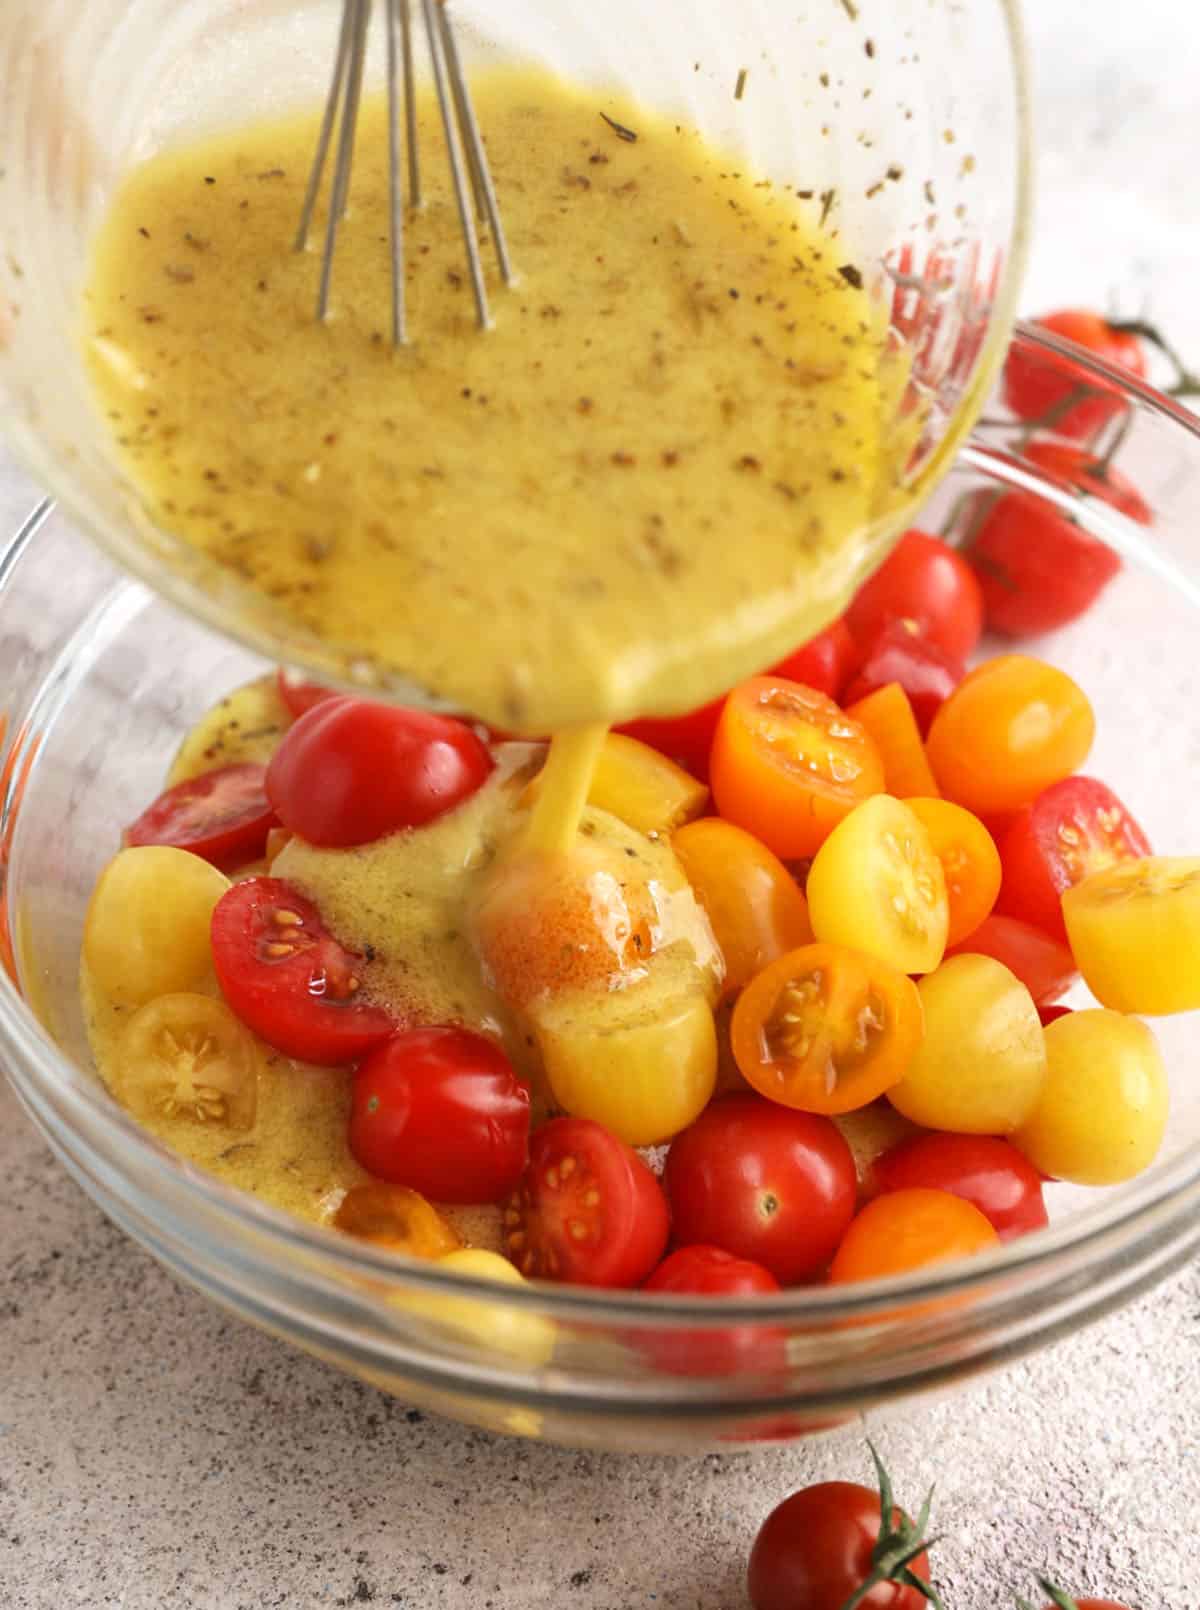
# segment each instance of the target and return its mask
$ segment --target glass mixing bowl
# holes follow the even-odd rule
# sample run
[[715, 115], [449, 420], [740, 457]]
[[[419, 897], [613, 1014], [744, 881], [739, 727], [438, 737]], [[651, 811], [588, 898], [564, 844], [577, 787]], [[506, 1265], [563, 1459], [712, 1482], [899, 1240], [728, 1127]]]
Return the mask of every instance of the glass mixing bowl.
[[[0, 975], [0, 1058], [47, 1142], [108, 1214], [175, 1272], [236, 1313], [415, 1404], [492, 1428], [567, 1442], [631, 1449], [690, 1450], [800, 1435], [1014, 1357], [1129, 1299], [1194, 1252], [1200, 1240], [1200, 1089], [1195, 1076], [1195, 1016], [1155, 1022], [1170, 1073], [1173, 1113], [1160, 1160], [1141, 1178], [1108, 1192], [1050, 1186], [1051, 1228], [974, 1260], [871, 1286], [804, 1289], [711, 1307], [690, 1299], [539, 1286], [500, 1288], [400, 1258], [288, 1217], [222, 1185], [157, 1144], [108, 1098], [92, 1070], [76, 986], [82, 926], [88, 895], [124, 824], [156, 793], [179, 736], [221, 692], [264, 669], [261, 661], [187, 618], [108, 564], [62, 514], [44, 507], [0, 552], [0, 635], [6, 739], [0, 802], [0, 866], [5, 877], [2, 938], [21, 991]], [[1200, 702], [1195, 685], [1200, 586], [1195, 529], [1200, 496], [1200, 426], [1152, 390], [1077, 358], [1076, 378], [1109, 391], [1119, 410], [1108, 426], [1119, 468], [1135, 482], [1154, 523], [1138, 524], [1094, 496], [1095, 480], [1054, 477], [1021, 454], [1022, 434], [1000, 411], [980, 424], [923, 519], [932, 530], [948, 519], [960, 536], [986, 499], [1018, 488], [1122, 554], [1124, 568], [1087, 615], [1034, 647], [1073, 673], [1096, 704], [1099, 736], [1087, 769], [1114, 785], [1162, 852], [1200, 850]], [[1028, 330], [1017, 341], [1026, 364], [1060, 366], [1066, 347]], [[716, 1368], [729, 1349], [706, 1353], [698, 1334], [738, 1326], [738, 1370]]]
[[[821, 0], [785, 8], [764, 0], [680, 0], [648, 7], [640, 0], [547, 7], [536, 0], [456, 0], [452, 10], [468, 71], [493, 61], [540, 63], [598, 91], [617, 90], [694, 127], [749, 168], [805, 194], [814, 213], [836, 228], [907, 355], [910, 382], [893, 406], [922, 423], [897, 499], [848, 553], [845, 581], [878, 556], [968, 429], [1010, 332], [1028, 213], [1028, 134], [1022, 54], [1014, 0]], [[118, 466], [107, 426], [93, 402], [82, 358], [79, 307], [91, 235], [123, 173], [164, 146], [255, 115], [319, 104], [326, 91], [339, 8], [333, 0], [42, 0], [0, 0], [0, 150], [0, 414], [16, 451], [86, 533], [167, 595], [251, 647], [335, 680], [348, 674], [343, 655], [297, 633], [271, 605], [151, 522]], [[352, 669], [361, 682], [415, 697], [365, 661]], [[383, 28], [375, 27], [368, 73], [374, 81], [383, 73]]]

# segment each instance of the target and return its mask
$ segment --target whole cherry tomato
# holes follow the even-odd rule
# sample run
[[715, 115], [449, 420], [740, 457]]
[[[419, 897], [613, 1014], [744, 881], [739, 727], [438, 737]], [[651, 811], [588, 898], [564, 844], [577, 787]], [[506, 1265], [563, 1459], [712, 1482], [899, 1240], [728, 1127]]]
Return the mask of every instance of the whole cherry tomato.
[[506, 1210], [505, 1250], [519, 1270], [528, 1277], [605, 1287], [628, 1287], [640, 1284], [663, 1256], [669, 1232], [668, 1205], [658, 1180], [638, 1155], [602, 1125], [589, 1119], [556, 1118], [536, 1129], [530, 1141], [528, 1166]]
[[283, 738], [267, 769], [266, 791], [285, 828], [312, 844], [337, 849], [372, 842], [398, 829], [421, 826], [462, 802], [485, 782], [493, 767], [489, 753], [476, 734], [464, 724], [443, 716], [350, 698], [322, 700], [296, 721]]
[[317, 705], [340, 695], [336, 690], [304, 678], [302, 674], [280, 666], [277, 675], [277, 685], [280, 696], [293, 718], [298, 718]]
[[949, 654], [935, 642], [926, 640], [911, 620], [901, 619], [886, 624], [871, 641], [864, 641], [864, 653], [857, 673], [843, 693], [844, 705], [851, 706], [888, 684], [898, 684], [907, 695], [921, 733], [925, 735], [938, 711], [962, 681], [964, 674], [963, 662]]
[[213, 963], [222, 992], [235, 1015], [266, 1042], [289, 1056], [320, 1065], [337, 1066], [358, 1060], [400, 1027], [385, 1009], [360, 1001], [362, 959], [344, 948], [325, 928], [317, 908], [286, 881], [258, 876], [236, 883], [222, 896], [214, 909], [211, 928]]
[[1077, 775], [1049, 787], [1016, 817], [1000, 845], [1004, 878], [996, 910], [1031, 923], [1065, 943], [1068, 937], [1062, 911], [1062, 893], [1093, 873], [1104, 870], [1120, 861], [1137, 859], [1152, 854], [1148, 838], [1118, 797], [1103, 782]]
[[918, 1187], [946, 1191], [971, 1203], [986, 1217], [1003, 1241], [1046, 1226], [1048, 1220], [1042, 1193], [1042, 1176], [1009, 1141], [992, 1136], [928, 1133], [903, 1142], [878, 1157], [873, 1167], [873, 1182], [882, 1193]]
[[840, 1284], [900, 1275], [947, 1260], [962, 1258], [998, 1245], [998, 1233], [980, 1210], [963, 1198], [943, 1190], [910, 1187], [879, 1196], [865, 1206], [854, 1219], [837, 1250], [830, 1269], [830, 1282]]
[[896, 621], [910, 621], [924, 643], [932, 644], [956, 662], [965, 662], [978, 643], [983, 628], [983, 601], [977, 576], [960, 553], [937, 538], [919, 530], [906, 531], [881, 567], [864, 583], [846, 611], [846, 623], [860, 645], [871, 644], [885, 627]]
[[[676, 1374], [729, 1374], [780, 1369], [786, 1360], [785, 1335], [777, 1326], [747, 1324], [718, 1329], [674, 1330], [648, 1330], [631, 1333], [631, 1338], [658, 1368]], [[713, 1246], [687, 1245], [670, 1253], [643, 1284], [643, 1291], [709, 1297], [752, 1297], [778, 1292], [781, 1286], [768, 1269]]]
[[754, 1096], [733, 1095], [716, 1101], [670, 1145], [663, 1177], [673, 1216], [673, 1233], [679, 1242], [711, 1245], [765, 1267], [782, 1284], [792, 1284], [816, 1275], [827, 1263], [854, 1214], [858, 1179], [849, 1146], [829, 1119], [780, 1107]]
[[124, 833], [125, 846], [165, 845], [188, 851], [216, 865], [226, 868], [252, 861], [263, 852], [268, 833], [278, 820], [264, 790], [265, 770], [259, 765], [241, 762], [190, 778], [164, 791]]
[[460, 1027], [422, 1027], [399, 1033], [368, 1054], [355, 1074], [348, 1134], [349, 1149], [361, 1166], [379, 1179], [407, 1187], [438, 1203], [495, 1203], [514, 1189], [526, 1164], [530, 1121], [530, 1096], [502, 1051], [494, 1043]]
[[[1022, 420], [1038, 420], [1061, 436], [1079, 439], [1093, 436], [1107, 421], [1117, 416], [1126, 405], [1119, 395], [1102, 380], [1056, 354], [1028, 351], [1017, 345], [1008, 356], [1004, 380], [1005, 399], [1010, 409]], [[1146, 376], [1146, 358], [1137, 336], [1115, 329], [1096, 312], [1072, 309], [1051, 313], [1033, 322], [1087, 350], [1090, 354], [1141, 379]], [[1084, 392], [1075, 403], [1069, 401], [1075, 391]]]

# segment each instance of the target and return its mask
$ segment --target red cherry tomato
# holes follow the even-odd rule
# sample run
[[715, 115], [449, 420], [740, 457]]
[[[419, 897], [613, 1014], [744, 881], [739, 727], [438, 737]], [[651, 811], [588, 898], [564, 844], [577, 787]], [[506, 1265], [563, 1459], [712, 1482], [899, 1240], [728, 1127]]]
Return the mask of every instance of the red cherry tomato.
[[338, 1066], [358, 1060], [400, 1027], [385, 1009], [361, 1002], [360, 958], [343, 947], [326, 929], [315, 906], [284, 880], [258, 876], [235, 884], [218, 901], [212, 920], [213, 963], [222, 992], [237, 1017], [271, 1046], [289, 1056], [320, 1065]]
[[1075, 982], [1078, 972], [1070, 950], [1040, 929], [1018, 919], [993, 913], [976, 930], [946, 952], [947, 956], [962, 954], [985, 954], [1001, 962], [1026, 986], [1036, 1005], [1041, 1006], [1057, 999]]
[[1059, 1018], [1071, 1014], [1072, 1008], [1059, 1005], [1050, 1005], [1048, 1006], [1039, 1006], [1037, 1010], [1041, 1024], [1044, 1028]]
[[798, 682], [815, 689], [836, 701], [850, 676], [858, 659], [858, 649], [855, 638], [844, 619], [838, 618], [827, 628], [769, 670], [768, 675]]
[[265, 769], [259, 765], [246, 763], [227, 766], [180, 783], [162, 793], [124, 833], [126, 846], [169, 846], [186, 850], [221, 867], [247, 863], [263, 853], [268, 833], [278, 820], [264, 790]]
[[832, 1256], [854, 1214], [857, 1191], [856, 1171], [850, 1148], [829, 1118], [780, 1106], [756, 1096], [734, 1095], [715, 1101], [670, 1146], [663, 1178], [672, 1209], [674, 1235], [679, 1242], [709, 1244], [764, 1266], [785, 1286], [819, 1274]]
[[277, 685], [280, 696], [293, 718], [299, 718], [319, 704], [340, 696], [337, 691], [306, 679], [299, 673], [280, 666], [277, 675]]
[[641, 1284], [662, 1256], [669, 1232], [668, 1204], [657, 1179], [639, 1156], [606, 1128], [593, 1120], [563, 1117], [551, 1120], [533, 1132], [528, 1165], [506, 1211], [506, 1252], [525, 1276], [603, 1287], [629, 1287]]
[[721, 698], [690, 713], [676, 718], [646, 718], [626, 723], [616, 728], [618, 732], [634, 738], [665, 755], [706, 784], [709, 777], [709, 757], [715, 732], [725, 701]]
[[527, 1161], [531, 1098], [502, 1051], [490, 1041], [459, 1027], [427, 1027], [400, 1033], [369, 1053], [355, 1074], [348, 1137], [349, 1149], [364, 1169], [381, 1179], [408, 1187], [436, 1203], [492, 1203], [514, 1190]]
[[371, 842], [399, 829], [421, 826], [462, 802], [484, 784], [493, 766], [486, 747], [469, 727], [448, 717], [351, 698], [325, 700], [300, 717], [284, 736], [267, 769], [267, 793], [285, 827], [314, 846], [343, 848]]
[[987, 1136], [929, 1133], [898, 1144], [875, 1161], [872, 1181], [882, 1193], [916, 1188], [942, 1190], [970, 1202], [988, 1219], [1002, 1239], [1010, 1239], [1046, 1226], [1048, 1219], [1042, 1195], [1042, 1176], [1007, 1140]]
[[1000, 844], [1004, 878], [996, 910], [1031, 923], [1065, 943], [1068, 939], [1062, 913], [1062, 894], [1089, 875], [1122, 861], [1152, 854], [1147, 836], [1115, 794], [1105, 784], [1084, 776], [1074, 776], [1047, 788], [1017, 816]]
[[922, 735], [926, 735], [938, 710], [963, 679], [965, 672], [962, 662], [949, 655], [935, 643], [925, 640], [910, 620], [896, 620], [883, 627], [875, 639], [868, 644], [858, 671], [843, 695], [843, 705], [850, 706], [890, 683], [898, 683], [907, 695]]
[[[769, 1514], [756, 1538], [749, 1561], [748, 1586], [753, 1610], [842, 1610], [872, 1574], [881, 1525], [880, 1493], [858, 1484], [835, 1480], [810, 1486], [792, 1495]], [[858, 1610], [924, 1610], [926, 1601], [918, 1589], [896, 1580], [880, 1582], [855, 1602]], [[908, 1562], [907, 1569], [924, 1582], [930, 1581], [928, 1554], [923, 1550]], [[902, 1511], [893, 1507], [890, 1518], [894, 1530], [908, 1522]]]
[[[909, 621], [916, 627], [922, 641], [934, 645], [955, 661], [965, 661], [979, 642], [983, 626], [983, 601], [978, 580], [967, 561], [946, 543], [917, 529], [906, 532], [879, 569], [862, 585], [846, 612], [846, 623], [860, 644], [870, 644], [893, 621]], [[794, 680], [811, 681], [807, 677], [796, 675]]]
[[[1060, 436], [1080, 439], [1092, 436], [1108, 421], [1120, 414], [1126, 405], [1115, 391], [1068, 359], [1015, 346], [1008, 357], [1004, 380], [1005, 399], [1010, 409], [1022, 420], [1042, 420]], [[1073, 309], [1052, 313], [1033, 322], [1087, 350], [1090, 354], [1141, 379], [1146, 376], [1146, 358], [1137, 336], [1116, 330], [1098, 314], [1085, 310]], [[1068, 399], [1076, 388], [1088, 388], [1091, 393], [1067, 408]]]
[[[745, 1325], [714, 1330], [663, 1331], [647, 1330], [630, 1337], [657, 1368], [676, 1374], [728, 1374], [778, 1369], [786, 1362], [785, 1335], [777, 1327]], [[751, 1297], [780, 1291], [779, 1284], [770, 1272], [758, 1264], [734, 1257], [718, 1247], [696, 1245], [681, 1247], [667, 1256], [644, 1283], [644, 1291], [711, 1297]]]

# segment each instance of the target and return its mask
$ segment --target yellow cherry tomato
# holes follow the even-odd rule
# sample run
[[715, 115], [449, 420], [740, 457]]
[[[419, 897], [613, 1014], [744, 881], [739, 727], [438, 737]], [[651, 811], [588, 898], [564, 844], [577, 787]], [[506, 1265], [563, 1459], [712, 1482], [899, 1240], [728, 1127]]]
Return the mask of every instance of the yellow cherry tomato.
[[995, 841], [983, 823], [965, 808], [944, 799], [917, 797], [906, 799], [905, 803], [926, 829], [934, 853], [942, 864], [949, 909], [947, 948], [954, 946], [974, 932], [991, 913], [999, 893], [1002, 880], [1002, 863]]
[[920, 982], [919, 991], [925, 1017], [925, 1035], [903, 1078], [887, 1092], [889, 1101], [907, 1118], [928, 1128], [971, 1134], [1008, 1134], [1026, 1121], [1040, 1096], [1046, 1073], [1046, 1050], [1039, 1016], [1030, 993], [1008, 969], [989, 956], [965, 954], [951, 958]]
[[806, 887], [811, 924], [819, 942], [841, 945], [875, 957], [904, 973], [925, 973], [937, 967], [944, 953], [948, 931], [949, 909], [942, 865], [920, 820], [904, 803], [887, 795], [877, 795], [859, 805], [832, 831], [813, 860]]
[[1052, 1022], [1044, 1032], [1049, 1071], [1033, 1112], [1012, 1137], [1014, 1143], [1043, 1174], [1084, 1185], [1108, 1185], [1128, 1180], [1150, 1165], [1160, 1147], [1168, 1114], [1168, 1082], [1160, 1051], [1150, 1030], [1140, 1021], [1106, 1009], [1076, 1011]]
[[85, 920], [83, 954], [94, 983], [114, 1005], [140, 1006], [164, 994], [193, 991], [212, 974], [210, 931], [213, 908], [230, 886], [230, 880], [198, 856], [166, 845], [123, 849], [105, 868], [94, 889]]
[[418, 1193], [406, 1187], [383, 1182], [372, 1182], [352, 1188], [347, 1192], [333, 1219], [334, 1227], [349, 1235], [417, 1258], [440, 1258], [462, 1247], [461, 1239], [431, 1203]]
[[909, 698], [899, 683], [891, 683], [846, 707], [846, 714], [861, 725], [875, 744], [883, 763], [885, 787], [888, 793], [902, 799], [918, 796], [937, 796], [938, 790]]
[[168, 773], [166, 784], [170, 786], [234, 763], [267, 763], [293, 718], [279, 692], [277, 673], [270, 673], [233, 691], [209, 710], [185, 737]]
[[714, 1092], [719, 1050], [712, 1011], [705, 997], [694, 992], [670, 1000], [653, 982], [617, 994], [579, 994], [546, 1004], [531, 1016], [547, 1079], [556, 1101], [570, 1115], [599, 1121], [629, 1145], [653, 1145], [669, 1139], [698, 1118]]
[[724, 996], [733, 997], [764, 967], [782, 955], [813, 940], [806, 899], [783, 863], [755, 837], [729, 822], [710, 817], [685, 826], [675, 833], [670, 843], [709, 921], [725, 963]]
[[[611, 814], [646, 836], [665, 836], [699, 816], [708, 802], [708, 788], [662, 753], [627, 735], [610, 732], [605, 738], [597, 758], [587, 796], [588, 804]], [[543, 780], [540, 772], [525, 793], [530, 802], [539, 794]]]
[[1063, 892], [1062, 907], [1071, 949], [1088, 986], [1101, 1004], [1118, 1011], [1157, 1015], [1200, 1009], [1200, 858], [1148, 857], [1116, 864], [1087, 878]]
[[927, 753], [942, 793], [980, 816], [996, 815], [1021, 809], [1047, 787], [1079, 770], [1091, 749], [1095, 723], [1091, 705], [1077, 684], [1062, 670], [1025, 655], [1007, 655], [988, 660], [969, 674], [935, 715], [927, 740]]
[[252, 1128], [256, 1117], [260, 1057], [255, 1039], [221, 1001], [199, 994], [178, 993], [160, 996], [138, 1010], [124, 1028], [110, 1074], [114, 1096], [137, 1117], [245, 1130]]
[[[430, 1320], [453, 1333], [457, 1339], [489, 1352], [500, 1352], [535, 1367], [548, 1362], [554, 1351], [556, 1327], [553, 1321], [523, 1307], [504, 1303], [502, 1291], [493, 1299], [487, 1296], [455, 1296], [409, 1291], [395, 1298], [396, 1305]], [[502, 1287], [527, 1285], [523, 1276], [505, 1257], [492, 1251], [471, 1248], [453, 1251], [436, 1260], [442, 1268]]]

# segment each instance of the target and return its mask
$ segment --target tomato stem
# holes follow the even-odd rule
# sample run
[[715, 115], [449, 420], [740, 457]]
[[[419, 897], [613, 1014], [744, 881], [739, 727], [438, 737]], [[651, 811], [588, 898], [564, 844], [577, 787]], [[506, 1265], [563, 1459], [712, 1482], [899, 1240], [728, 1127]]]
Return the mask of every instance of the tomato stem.
[[1147, 341], [1163, 354], [1176, 371], [1175, 381], [1167, 390], [1167, 395], [1174, 397], [1184, 397], [1200, 394], [1200, 377], [1191, 370], [1174, 347], [1166, 339], [1158, 328], [1148, 321], [1140, 319], [1118, 321], [1107, 321], [1111, 329], [1118, 333], [1133, 335]]
[[915, 1522], [896, 1508], [890, 1476], [874, 1444], [868, 1440], [868, 1446], [875, 1468], [880, 1497], [880, 1526], [878, 1539], [871, 1556], [872, 1566], [870, 1574], [844, 1602], [839, 1610], [856, 1610], [876, 1586], [886, 1583], [904, 1585], [918, 1592], [937, 1610], [946, 1610], [941, 1597], [933, 1587], [908, 1568], [911, 1562], [937, 1541], [924, 1538], [933, 1499], [933, 1488], [929, 1491]]

